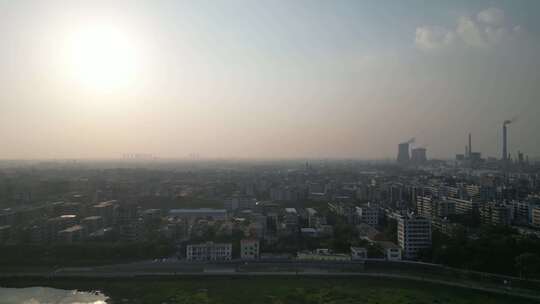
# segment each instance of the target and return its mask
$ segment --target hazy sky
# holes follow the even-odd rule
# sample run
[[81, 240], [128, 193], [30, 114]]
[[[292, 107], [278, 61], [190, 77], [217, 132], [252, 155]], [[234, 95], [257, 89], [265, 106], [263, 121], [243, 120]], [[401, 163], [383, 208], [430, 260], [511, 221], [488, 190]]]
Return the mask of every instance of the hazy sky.
[[193, 152], [205, 157], [324, 157], [395, 158], [399, 142], [416, 137], [418, 146], [426, 146], [430, 157], [448, 157], [464, 152], [468, 131], [473, 133], [473, 149], [487, 155], [500, 157], [501, 125], [505, 119], [519, 117], [509, 128], [510, 153], [514, 154], [519, 149], [532, 156], [540, 156], [540, 1], [299, 1], [202, 1], [24, 1], [0, 0], [0, 158], [98, 158], [119, 157], [125, 153], [150, 153], [163, 157], [184, 157]]

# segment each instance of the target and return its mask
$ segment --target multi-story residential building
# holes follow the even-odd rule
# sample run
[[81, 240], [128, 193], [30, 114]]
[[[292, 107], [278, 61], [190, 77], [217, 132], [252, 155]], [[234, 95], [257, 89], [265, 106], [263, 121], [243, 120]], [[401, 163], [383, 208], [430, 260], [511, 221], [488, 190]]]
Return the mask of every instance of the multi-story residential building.
[[255, 239], [242, 239], [240, 243], [240, 255], [242, 260], [254, 260], [259, 258], [259, 249], [260, 251], [259, 241]]
[[416, 199], [416, 210], [417, 214], [423, 217], [427, 217], [431, 218], [433, 213], [433, 208], [432, 204], [433, 200], [431, 196], [417, 196]]
[[341, 202], [337, 202], [335, 203], [328, 203], [328, 206], [329, 210], [339, 216], [345, 217], [348, 223], [354, 223], [355, 212], [355, 208], [353, 204]]
[[496, 191], [495, 187], [485, 185], [480, 187], [480, 200], [483, 201], [491, 201], [496, 199]]
[[323, 225], [322, 220], [317, 211], [313, 208], [306, 208], [307, 220], [308, 227], [313, 228], [315, 228], [321, 225], [322, 223]]
[[6, 210], [0, 210], [0, 225], [13, 225], [15, 222], [16, 215], [15, 212], [10, 211]]
[[368, 203], [368, 205], [367, 206], [359, 207], [355, 207], [354, 220], [353, 220], [355, 225], [357, 225], [361, 223], [364, 223], [374, 227], [378, 225], [379, 223], [379, 207]]
[[100, 216], [102, 217], [106, 226], [108, 226], [112, 224], [114, 220], [115, 216], [115, 210], [117, 206], [117, 201], [113, 200], [109, 201], [100, 202], [92, 207], [93, 211], [92, 210], [93, 215]]
[[91, 216], [83, 219], [82, 218], [81, 225], [85, 228], [87, 233], [92, 233], [100, 229], [104, 228], [104, 221], [102, 217], [100, 216]]
[[208, 242], [201, 244], [192, 244], [187, 246], [186, 251], [186, 257], [188, 261], [226, 261], [231, 260], [232, 256], [232, 244], [228, 243], [221, 243]]
[[476, 185], [466, 185], [465, 188], [468, 199], [476, 202], [481, 200], [481, 197], [480, 186]]
[[161, 209], [147, 209], [143, 211], [142, 210], [141, 215], [142, 219], [147, 223], [161, 220], [161, 217], [162, 213]]
[[502, 205], [504, 204], [490, 203], [485, 203], [480, 209], [480, 215], [482, 223], [490, 225], [502, 225], [506, 226], [511, 224], [513, 216], [512, 217], [513, 210], [512, 206]]
[[435, 218], [431, 220], [432, 225], [432, 229], [437, 230], [443, 234], [444, 234], [451, 237], [455, 235], [456, 231], [459, 231], [457, 230], [464, 227], [464, 226], [458, 223], [454, 223], [445, 218]]
[[171, 209], [169, 212], [169, 216], [176, 218], [194, 220], [200, 218], [204, 219], [209, 218], [216, 220], [223, 220], [227, 219], [227, 210], [223, 209], [199, 208], [197, 209]]
[[280, 233], [285, 234], [294, 234], [298, 232], [299, 228], [299, 216], [297, 210], [294, 208], [285, 208], [282, 217], [282, 221], [280, 231]]
[[390, 185], [389, 190], [389, 200], [392, 205], [395, 206], [400, 202], [404, 200], [404, 188], [403, 184], [399, 183], [394, 184]]
[[480, 204], [481, 203], [469, 200], [468, 200], [453, 198], [448, 198], [448, 200], [455, 202], [455, 213], [458, 214], [471, 214], [477, 212]]
[[276, 236], [279, 230], [279, 217], [277, 213], [273, 212], [270, 212], [266, 214], [266, 232], [267, 232], [265, 236]]
[[420, 189], [420, 195], [427, 196], [435, 197], [439, 197], [440, 193], [439, 188], [434, 186], [425, 186]]
[[438, 217], [447, 217], [456, 213], [456, 205], [455, 201], [450, 200], [446, 199], [441, 199], [443, 200], [437, 200], [435, 205], [433, 209], [434, 209], [434, 215]]
[[69, 243], [79, 242], [84, 240], [86, 235], [84, 227], [80, 225], [76, 225], [71, 227], [70, 227], [58, 232], [58, 239], [60, 242]]
[[517, 224], [528, 224], [530, 221], [530, 216], [531, 206], [530, 202], [526, 201], [519, 201], [515, 200], [511, 202], [512, 208], [513, 206], [514, 222]]
[[273, 201], [283, 201], [292, 202], [300, 200], [305, 198], [305, 194], [303, 189], [297, 187], [281, 186], [277, 186], [272, 188], [271, 188], [269, 192], [270, 198]]
[[227, 198], [224, 202], [224, 208], [229, 211], [234, 211], [238, 209], [251, 209], [255, 206], [256, 202], [256, 199], [252, 197], [246, 196], [232, 196], [234, 197]]
[[535, 206], [537, 207], [532, 208], [531, 215], [531, 224], [536, 227], [540, 227], [540, 206]]
[[123, 224], [119, 226], [118, 227], [119, 236], [120, 240], [128, 242], [136, 242], [142, 240], [144, 237], [143, 232], [143, 228], [144, 224], [141, 219], [139, 220], [135, 220], [129, 223]]
[[71, 215], [64, 215], [49, 219], [47, 221], [45, 225], [45, 231], [44, 235], [45, 239], [49, 242], [55, 242], [58, 238], [58, 232], [67, 228], [77, 225], [78, 221], [78, 216], [69, 214]]
[[417, 259], [420, 250], [430, 248], [432, 244], [432, 238], [431, 223], [429, 219], [423, 217], [407, 216], [403, 216], [398, 219], [397, 233], [399, 246], [402, 248], [405, 258], [410, 259]]
[[464, 191], [459, 187], [449, 186], [442, 186], [440, 190], [442, 196], [457, 198], [461, 198], [463, 194]]
[[452, 214], [455, 214], [456, 205], [455, 201], [444, 198], [440, 199], [434, 198], [427, 196], [418, 196], [416, 200], [416, 206], [418, 215], [429, 218], [440, 217], [446, 217]]
[[115, 223], [119, 225], [129, 224], [130, 223], [138, 219], [138, 209], [136, 204], [121, 204], [116, 208], [115, 217]]
[[5, 226], [0, 226], [0, 244], [1, 244], [7, 241], [10, 237], [11, 230], [11, 226], [9, 225], [3, 225]]

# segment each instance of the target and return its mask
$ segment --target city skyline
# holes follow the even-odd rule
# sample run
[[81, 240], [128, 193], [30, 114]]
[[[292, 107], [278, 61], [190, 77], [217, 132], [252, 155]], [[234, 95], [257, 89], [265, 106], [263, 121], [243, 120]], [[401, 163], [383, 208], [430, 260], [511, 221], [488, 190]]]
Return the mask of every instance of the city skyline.
[[0, 3], [0, 33], [5, 43], [0, 50], [0, 132], [3, 144], [0, 159], [120, 158], [127, 153], [141, 153], [166, 158], [183, 158], [194, 154], [209, 158], [325, 158], [396, 159], [398, 144], [414, 136], [418, 147], [426, 147], [428, 158], [453, 159], [456, 154], [464, 154], [468, 134], [472, 133], [475, 151], [482, 152], [482, 156], [501, 158], [503, 121], [516, 118], [508, 127], [508, 153], [515, 157], [518, 150], [533, 158], [540, 156], [540, 143], [534, 139], [540, 127], [540, 89], [536, 84], [540, 76], [540, 24], [537, 14], [540, 4], [534, 1], [456, 1], [441, 3], [410, 2], [340, 1], [331, 4], [320, 1], [253, 3], [246, 1], [189, 2], [177, 3], [173, 1], [134, 2], [4, 1]]
[[540, 300], [540, 145], [540, 0], [408, 0], [269, 0], [91, 0], [0, 0], [0, 302], [4, 304], [35, 303], [180, 303], [184, 304], [293, 303], [531, 303]]

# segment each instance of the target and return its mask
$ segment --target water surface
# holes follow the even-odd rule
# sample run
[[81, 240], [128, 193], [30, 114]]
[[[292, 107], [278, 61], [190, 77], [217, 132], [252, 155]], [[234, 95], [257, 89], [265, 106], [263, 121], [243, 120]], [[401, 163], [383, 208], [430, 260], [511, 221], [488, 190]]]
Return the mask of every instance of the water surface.
[[105, 304], [108, 297], [99, 292], [86, 292], [74, 290], [65, 290], [46, 287], [13, 288], [4, 288], [0, 287], [0, 303], [3, 304]]

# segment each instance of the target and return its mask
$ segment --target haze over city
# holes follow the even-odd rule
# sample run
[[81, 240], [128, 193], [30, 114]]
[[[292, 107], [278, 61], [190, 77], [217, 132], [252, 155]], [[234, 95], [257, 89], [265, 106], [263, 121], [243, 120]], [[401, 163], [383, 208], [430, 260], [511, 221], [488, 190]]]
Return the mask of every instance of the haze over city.
[[427, 147], [429, 157], [453, 158], [456, 153], [464, 153], [468, 133], [472, 133], [475, 150], [486, 156], [501, 157], [501, 127], [505, 120], [517, 118], [508, 128], [509, 153], [513, 155], [519, 150], [533, 157], [540, 155], [538, 136], [540, 107], [540, 46], [540, 3], [536, 1], [329, 1], [199, 1], [193, 2], [159, 1], [138, 2], [128, 1], [0, 1], [0, 130], [2, 159], [69, 158], [117, 158], [126, 153], [146, 153], [165, 158], [182, 158], [194, 153], [202, 157], [273, 158], [330, 158], [395, 159], [397, 144], [415, 136], [417, 146]]
[[360, 303], [531, 304], [540, 301], [540, 61], [540, 0], [328, 0], [112, 0], [0, 0], [0, 304], [42, 303], [55, 304], [155, 303], [210, 304], [264, 303], [269, 304]]

